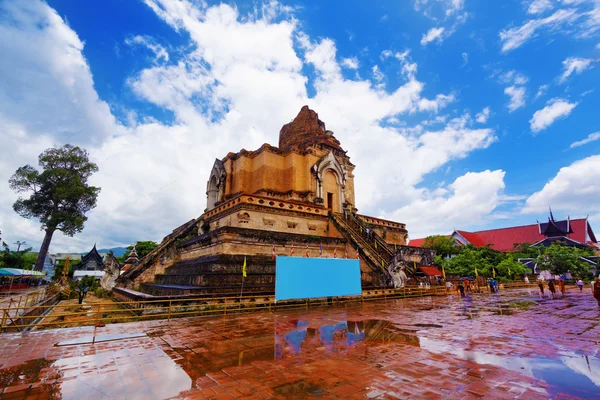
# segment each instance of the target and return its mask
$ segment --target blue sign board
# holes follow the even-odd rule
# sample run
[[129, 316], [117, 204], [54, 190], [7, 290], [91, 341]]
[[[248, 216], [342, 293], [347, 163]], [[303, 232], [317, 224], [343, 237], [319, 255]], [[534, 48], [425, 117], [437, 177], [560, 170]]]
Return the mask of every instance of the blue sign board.
[[362, 295], [360, 265], [358, 260], [326, 258], [285, 257], [279, 256], [276, 259], [275, 301], [294, 299], [316, 298], [336, 296]]

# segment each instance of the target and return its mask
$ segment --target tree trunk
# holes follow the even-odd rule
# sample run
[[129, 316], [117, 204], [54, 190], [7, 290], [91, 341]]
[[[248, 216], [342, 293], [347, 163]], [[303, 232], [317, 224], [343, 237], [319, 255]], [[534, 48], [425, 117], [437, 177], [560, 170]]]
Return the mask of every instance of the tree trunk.
[[51, 241], [54, 231], [54, 229], [47, 228], [37, 259], [35, 265], [35, 271], [42, 271], [45, 260]]

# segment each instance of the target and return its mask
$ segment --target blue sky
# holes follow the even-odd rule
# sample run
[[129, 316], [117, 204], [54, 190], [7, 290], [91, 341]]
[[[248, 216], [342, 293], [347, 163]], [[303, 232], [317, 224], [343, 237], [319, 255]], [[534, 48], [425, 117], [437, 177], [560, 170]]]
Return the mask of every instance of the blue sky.
[[[546, 218], [549, 205], [559, 217], [589, 217], [593, 224], [600, 225], [600, 90], [600, 3], [596, 0], [535, 0], [480, 2], [465, 0], [431, 0], [366, 2], [190, 2], [171, 0], [74, 2], [59, 0], [46, 2], [0, 2], [0, 23], [3, 60], [0, 64], [0, 117], [2, 142], [15, 151], [0, 153], [0, 181], [6, 182], [17, 167], [32, 163], [43, 149], [68, 142], [86, 147], [101, 169], [93, 181], [103, 188], [97, 208], [91, 212], [85, 231], [73, 238], [57, 235], [51, 250], [84, 250], [96, 241], [102, 247], [128, 244], [136, 240], [159, 240], [180, 224], [201, 214], [206, 204], [205, 185], [213, 160], [233, 151], [256, 148], [265, 142], [276, 144], [280, 127], [292, 119], [304, 103], [316, 110], [356, 163], [357, 208], [363, 213], [406, 222], [411, 236], [530, 223]], [[5, 186], [0, 191], [0, 228], [6, 241], [25, 240], [36, 247], [42, 238], [37, 222], [20, 219], [10, 208], [16, 196]]]

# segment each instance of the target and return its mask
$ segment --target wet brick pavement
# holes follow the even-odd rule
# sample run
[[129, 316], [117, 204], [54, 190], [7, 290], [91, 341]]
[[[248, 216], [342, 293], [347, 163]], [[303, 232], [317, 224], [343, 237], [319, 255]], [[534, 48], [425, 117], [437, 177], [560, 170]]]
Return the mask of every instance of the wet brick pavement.
[[203, 318], [189, 318], [110, 325], [97, 329], [96, 342], [92, 344], [93, 327], [0, 335], [0, 399], [160, 399], [173, 397], [191, 399], [341, 398], [346, 399], [370, 398], [467, 399], [475, 398], [520, 399], [547, 399], [600, 398], [600, 309], [590, 294], [570, 289], [566, 299], [540, 300], [535, 289], [504, 291], [498, 294], [475, 295], [464, 299], [455, 296], [381, 301], [344, 307], [305, 309]]

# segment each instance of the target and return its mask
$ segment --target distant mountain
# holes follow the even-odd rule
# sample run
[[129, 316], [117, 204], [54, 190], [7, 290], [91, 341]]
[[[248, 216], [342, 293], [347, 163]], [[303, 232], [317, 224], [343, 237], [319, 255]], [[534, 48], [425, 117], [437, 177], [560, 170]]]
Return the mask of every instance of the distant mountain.
[[127, 248], [123, 247], [114, 247], [116, 248], [104, 249], [98, 249], [98, 252], [101, 253], [107, 253], [110, 251], [112, 251], [115, 257], [120, 257], [124, 255], [127, 251]]

